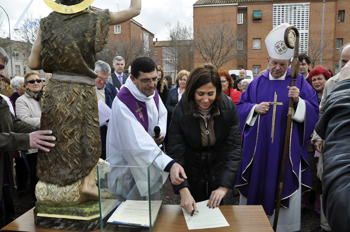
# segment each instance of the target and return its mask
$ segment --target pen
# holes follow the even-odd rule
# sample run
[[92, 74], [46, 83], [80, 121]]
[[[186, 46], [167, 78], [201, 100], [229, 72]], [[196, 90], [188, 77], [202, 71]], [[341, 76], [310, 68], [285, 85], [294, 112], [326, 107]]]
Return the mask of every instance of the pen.
[[195, 211], [194, 208], [191, 213], [191, 216], [193, 216]]

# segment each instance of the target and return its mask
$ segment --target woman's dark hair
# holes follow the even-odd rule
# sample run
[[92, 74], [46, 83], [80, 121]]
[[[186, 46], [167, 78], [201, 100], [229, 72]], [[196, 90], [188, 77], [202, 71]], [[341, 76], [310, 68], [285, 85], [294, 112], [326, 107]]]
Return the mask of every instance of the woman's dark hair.
[[219, 71], [220, 78], [222, 76], [224, 76], [228, 82], [229, 86], [228, 84], [228, 88], [232, 88], [233, 86], [233, 82], [232, 78], [226, 70], [221, 70], [223, 71]]
[[83, 0], [56, 0], [56, 2], [60, 4], [69, 6], [71, 5], [75, 5], [79, 3], [83, 2]]
[[166, 76], [163, 78], [167, 79], [168, 83], [168, 88], [171, 89], [172, 87], [172, 78], [170, 76]]
[[198, 112], [198, 107], [195, 101], [195, 91], [202, 86], [211, 83], [216, 87], [216, 96], [215, 100], [212, 105], [212, 106], [219, 108], [220, 100], [221, 100], [222, 88], [221, 83], [220, 76], [217, 69], [211, 64], [205, 64], [196, 68], [191, 72], [189, 77], [187, 81], [185, 92], [185, 99], [189, 105], [190, 105], [191, 109], [190, 113], [193, 113]]

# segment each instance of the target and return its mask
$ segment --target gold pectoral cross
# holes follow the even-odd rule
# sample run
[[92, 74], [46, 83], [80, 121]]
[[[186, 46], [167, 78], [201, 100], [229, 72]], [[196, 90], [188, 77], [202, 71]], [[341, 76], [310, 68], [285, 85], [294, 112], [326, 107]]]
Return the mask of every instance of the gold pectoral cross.
[[138, 110], [137, 108], [136, 113], [139, 113], [140, 120], [141, 118], [143, 122], [144, 120], [143, 115], [141, 111], [143, 108], [138, 106], [138, 104], [139, 103], [135, 102], [137, 106]]
[[272, 125], [271, 134], [272, 144], [274, 140], [275, 122], [276, 114], [276, 109], [277, 105], [283, 105], [283, 102], [277, 102], [277, 96], [276, 91], [274, 97], [274, 102], [273, 102], [269, 104], [273, 105], [273, 110]]

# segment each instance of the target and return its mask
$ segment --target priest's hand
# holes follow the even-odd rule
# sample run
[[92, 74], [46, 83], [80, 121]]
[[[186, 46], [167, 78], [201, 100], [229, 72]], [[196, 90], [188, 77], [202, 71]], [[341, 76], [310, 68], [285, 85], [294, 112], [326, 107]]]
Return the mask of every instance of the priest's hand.
[[314, 142], [315, 149], [319, 152], [322, 153], [323, 145], [323, 140], [318, 140]]
[[184, 180], [185, 179], [187, 179], [187, 177], [183, 168], [180, 164], [176, 163], [174, 163], [171, 168], [170, 171], [170, 178], [173, 185], [177, 185], [181, 184]]
[[270, 102], [262, 102], [256, 106], [254, 110], [256, 113], [264, 115], [265, 114], [269, 111], [270, 106]]
[[289, 97], [293, 98], [294, 102], [294, 103], [298, 103], [299, 99], [300, 90], [295, 86], [292, 87], [288, 86], [287, 88], [289, 89], [288, 96]]
[[[159, 134], [159, 137], [154, 139], [156, 140], [155, 141], [158, 146], [164, 142], [164, 136], [161, 131]], [[153, 137], [155, 137], [155, 134], [153, 134]]]
[[52, 134], [52, 131], [48, 130], [43, 130], [39, 131], [36, 131], [29, 134], [30, 149], [31, 148], [37, 148], [47, 152], [51, 151], [47, 148], [45, 147], [53, 147], [56, 145], [47, 141], [54, 141], [57, 139], [53, 136], [49, 136]]
[[208, 206], [210, 208], [214, 208], [219, 206], [221, 201], [226, 194], [228, 190], [228, 188], [220, 186], [219, 188], [214, 191], [213, 190], [209, 199]]
[[189, 191], [190, 190], [186, 187], [181, 189], [180, 188], [179, 192], [181, 196], [181, 201], [180, 205], [187, 213], [191, 214], [193, 209], [196, 213], [199, 213], [197, 209], [195, 200], [194, 199]]

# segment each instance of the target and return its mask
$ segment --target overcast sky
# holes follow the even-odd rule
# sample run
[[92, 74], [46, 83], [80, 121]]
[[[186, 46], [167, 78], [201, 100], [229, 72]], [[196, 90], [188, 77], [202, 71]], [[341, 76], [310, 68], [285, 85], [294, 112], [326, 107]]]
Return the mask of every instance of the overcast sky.
[[[164, 40], [168, 39], [168, 28], [166, 24], [169, 23], [174, 26], [179, 22], [183, 25], [190, 26], [192, 27], [193, 21], [193, 4], [198, 0], [142, 0], [142, 7], [141, 14], [133, 19], [141, 24], [148, 30], [153, 33], [158, 40]], [[12, 31], [15, 25], [28, 4], [31, 0], [1, 0], [1, 6], [5, 9], [10, 18]], [[116, 11], [125, 9], [130, 6], [130, 0], [94, 0], [93, 6], [103, 9], [108, 9], [111, 11]], [[46, 17], [52, 10], [45, 4], [43, 0], [34, 0], [28, 11], [33, 11], [33, 16], [38, 17]], [[6, 30], [6, 34], [8, 37], [8, 20], [2, 9], [0, 7], [1, 21], [3, 22], [3, 26], [2, 30]]]

